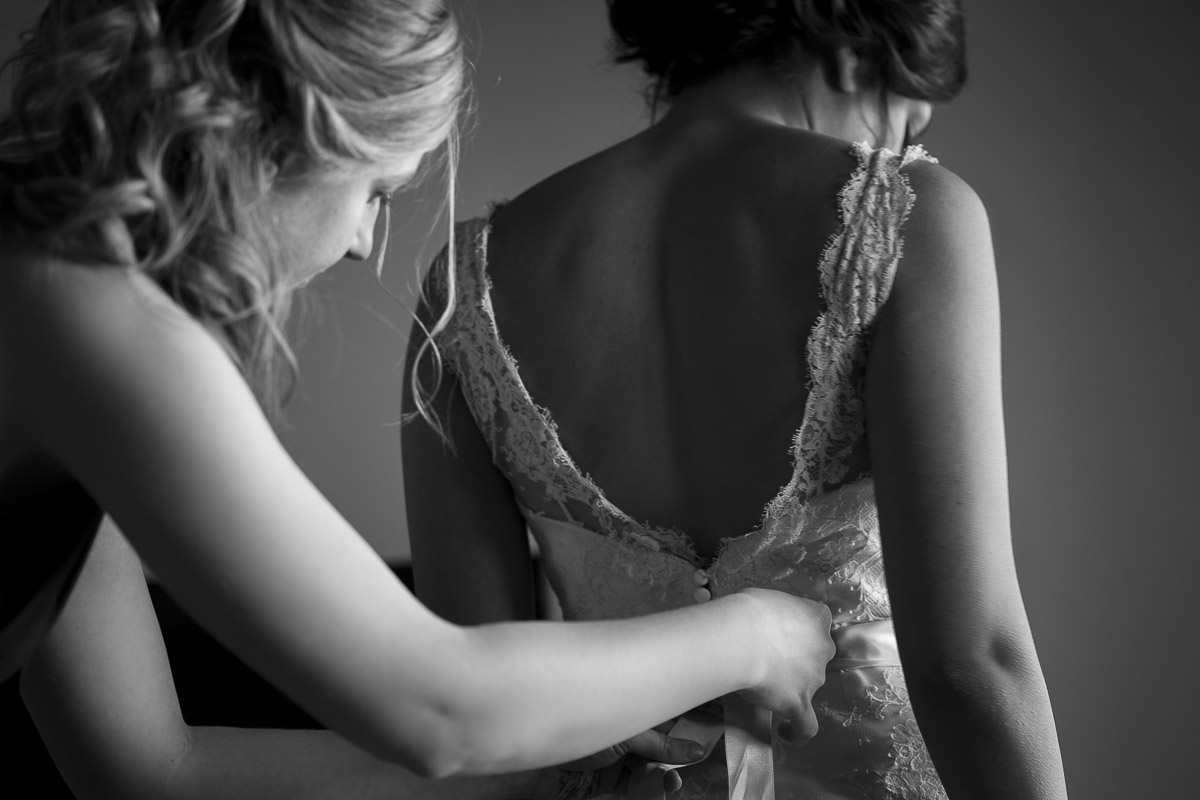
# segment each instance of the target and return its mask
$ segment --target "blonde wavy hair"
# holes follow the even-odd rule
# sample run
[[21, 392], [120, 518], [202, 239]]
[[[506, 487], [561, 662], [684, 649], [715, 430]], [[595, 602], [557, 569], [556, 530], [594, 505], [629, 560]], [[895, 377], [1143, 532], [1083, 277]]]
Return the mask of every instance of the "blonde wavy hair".
[[296, 367], [283, 333], [293, 284], [259, 202], [278, 174], [299, 177], [330, 169], [346, 169], [441, 149], [447, 161], [451, 226], [459, 115], [467, 85], [459, 27], [443, 0], [53, 0], [6, 67], [14, 70], [12, 103], [0, 122], [0, 221], [58, 254], [86, 263], [136, 269], [146, 274], [221, 341], [271, 415], [276, 416]]

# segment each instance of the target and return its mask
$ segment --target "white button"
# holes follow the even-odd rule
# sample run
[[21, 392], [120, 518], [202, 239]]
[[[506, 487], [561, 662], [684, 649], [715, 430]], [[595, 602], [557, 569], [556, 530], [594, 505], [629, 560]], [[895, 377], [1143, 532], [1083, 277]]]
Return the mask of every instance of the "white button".
[[697, 569], [693, 574], [693, 581], [698, 586], [706, 586], [709, 580], [707, 573], [702, 569]]
[[693, 596], [697, 603], [707, 602], [712, 596], [710, 591], [704, 587], [699, 587], [694, 591]]

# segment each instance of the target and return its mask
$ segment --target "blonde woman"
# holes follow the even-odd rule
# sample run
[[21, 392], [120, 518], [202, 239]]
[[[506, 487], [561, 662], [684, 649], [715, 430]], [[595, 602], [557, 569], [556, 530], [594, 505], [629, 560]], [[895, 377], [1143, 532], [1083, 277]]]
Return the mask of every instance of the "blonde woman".
[[[377, 214], [422, 165], [451, 146], [465, 77], [457, 26], [441, 0], [54, 0], [17, 55], [12, 105], [0, 126], [0, 678], [21, 671], [21, 693], [59, 768], [79, 797], [392, 797], [418, 793], [507, 796], [563, 790], [562, 780], [527, 773], [510, 778], [421, 783], [419, 778], [513, 772], [554, 765], [605, 748], [703, 700], [733, 691], [794, 720], [799, 738], [812, 730], [811, 698], [831, 650], [824, 610], [781, 593], [749, 591], [710, 607], [619, 623], [458, 627], [423, 608], [290, 460], [269, 426], [290, 357], [280, 333], [290, 291], [343, 257], [368, 259]], [[191, 728], [183, 722], [137, 555], [149, 563], [169, 592], [209, 631], [336, 733]], [[681, 653], [699, 664], [682, 675], [670, 667]], [[127, 539], [98, 523], [109, 514]]]
[[687, 800], [776, 796], [793, 800], [1062, 800], [1065, 792], [1054, 721], [1017, 583], [1008, 520], [996, 281], [986, 212], [971, 188], [910, 141], [927, 127], [935, 104], [951, 101], [965, 81], [964, 27], [959, 0], [608, 0], [618, 55], [645, 69], [660, 118], [646, 130], [551, 176], [484, 218], [461, 223], [456, 249], [434, 267], [430, 296], [453, 284], [460, 302], [438, 341], [452, 377], [434, 382], [416, 336], [408, 406], [443, 425], [409, 424], [404, 430], [405, 472], [417, 594], [439, 613], [462, 623], [524, 618], [530, 612], [528, 527], [567, 618], [596, 620], [707, 604], [750, 586], [783, 589], [828, 605], [838, 651], [816, 700], [821, 730], [804, 748], [775, 738], [766, 724], [751, 741], [738, 703], [726, 704], [724, 740], [705, 762], [681, 771]]

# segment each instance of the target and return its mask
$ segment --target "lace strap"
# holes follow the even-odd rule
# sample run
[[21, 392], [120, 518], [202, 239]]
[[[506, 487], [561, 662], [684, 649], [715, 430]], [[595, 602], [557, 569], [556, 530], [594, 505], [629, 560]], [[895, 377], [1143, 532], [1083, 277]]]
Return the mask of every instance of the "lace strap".
[[866, 330], [871, 327], [890, 294], [895, 273], [903, 252], [902, 229], [916, 198], [902, 169], [915, 161], [937, 162], [921, 145], [914, 145], [897, 154], [885, 148], [873, 149], [861, 141], [852, 146], [860, 164], [854, 174], [838, 195], [842, 224], [841, 235], [831, 242], [822, 258], [821, 271], [823, 298], [831, 317], [846, 329]]
[[767, 508], [765, 523], [792, 517], [804, 502], [825, 489], [844, 482], [848, 476], [848, 460], [865, 431], [863, 387], [870, 332], [890, 292], [903, 249], [902, 227], [916, 199], [901, 168], [917, 160], [936, 161], [918, 145], [907, 148], [902, 154], [856, 142], [853, 149], [859, 165], [839, 193], [840, 226], [828, 242], [820, 261], [820, 279], [824, 307], [807, 342], [807, 362], [810, 385], [803, 421], [793, 440], [794, 473], [791, 482]]
[[[460, 222], [455, 227], [455, 264], [449, 264], [448, 248], [443, 249], [434, 264], [430, 283], [435, 303], [445, 303], [449, 293], [450, 281], [454, 282], [455, 305], [449, 323], [434, 339], [442, 353], [446, 368], [464, 380], [482, 380], [484, 375], [495, 376], [495, 368], [485, 369], [482, 363], [493, 348], [488, 336], [495, 328], [485, 264], [489, 223], [487, 218], [481, 217]], [[482, 402], [477, 393], [468, 393], [468, 402], [481, 432], [496, 450], [497, 423], [494, 404]]]
[[[533, 400], [520, 377], [517, 362], [503, 341], [495, 317], [487, 268], [490, 218], [466, 220], [456, 227], [456, 262], [453, 273], [458, 284], [458, 300], [451, 321], [437, 339], [448, 367], [458, 376], [462, 390], [477, 426], [489, 444], [493, 459], [513, 483], [533, 490], [540, 498], [531, 512], [584, 525], [654, 550], [673, 545], [684, 547], [687, 538], [678, 535], [674, 538], [631, 519], [607, 499], [595, 482], [578, 467], [562, 445], [550, 412]], [[448, 281], [449, 269], [444, 254], [438, 262], [443, 271], [438, 282]]]

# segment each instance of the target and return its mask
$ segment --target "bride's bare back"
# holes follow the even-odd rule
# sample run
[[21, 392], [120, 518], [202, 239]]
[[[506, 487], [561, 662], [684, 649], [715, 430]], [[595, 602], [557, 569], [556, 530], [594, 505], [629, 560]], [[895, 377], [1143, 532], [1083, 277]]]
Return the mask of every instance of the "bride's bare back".
[[857, 164], [844, 141], [742, 118], [668, 121], [549, 179], [494, 212], [487, 263], [498, 327], [534, 400], [551, 410], [565, 448], [617, 506], [635, 518], [688, 532], [701, 554], [711, 554], [720, 539], [756, 529], [765, 506], [792, 474], [789, 444], [801, 421], [807, 392], [804, 345], [821, 308], [818, 262], [839, 221], [837, 195]]

